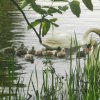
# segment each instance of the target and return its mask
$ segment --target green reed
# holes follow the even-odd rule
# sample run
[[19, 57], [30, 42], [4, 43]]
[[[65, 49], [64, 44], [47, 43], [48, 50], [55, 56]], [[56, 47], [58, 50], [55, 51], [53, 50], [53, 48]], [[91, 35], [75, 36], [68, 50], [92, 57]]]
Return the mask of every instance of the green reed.
[[[53, 65], [51, 61], [52, 60], [46, 60], [43, 62], [45, 66], [45, 68], [46, 69], [42, 70], [42, 78], [43, 82], [42, 83], [41, 88], [39, 88], [40, 85], [38, 81], [39, 79], [38, 74], [38, 72], [35, 66], [35, 70], [36, 84], [34, 83], [34, 79], [32, 77], [33, 73], [31, 74], [30, 79], [28, 86], [27, 92], [27, 96], [25, 95], [25, 98], [23, 99], [22, 98], [24, 97], [22, 93], [22, 95], [19, 95], [17, 92], [19, 89], [19, 87], [17, 87], [16, 91], [16, 96], [15, 98], [19, 98], [19, 100], [23, 100], [26, 98], [28, 98], [30, 96], [30, 100], [32, 99], [31, 97], [33, 94], [35, 94], [35, 96], [36, 100], [98, 100], [100, 97], [100, 65], [99, 67], [98, 63], [91, 66], [91, 61], [87, 61], [89, 62], [87, 64], [85, 63], [83, 68], [81, 68], [81, 64], [79, 63], [79, 59], [77, 59], [77, 64], [75, 69], [74, 71], [71, 65], [70, 74], [66, 73], [66, 76], [62, 76], [58, 75], [57, 74], [54, 68], [53, 69]], [[29, 93], [31, 84], [34, 91], [35, 92], [32, 94], [30, 94]], [[10, 84], [9, 90], [9, 94], [13, 94], [11, 95], [15, 94], [11, 92], [11, 90], [12, 88]], [[11, 74], [13, 74], [9, 72], [9, 82], [11, 79]], [[11, 99], [10, 95], [8, 100], [12, 100]], [[2, 96], [4, 92], [2, 90]], [[99, 61], [98, 59], [97, 63]], [[17, 85], [19, 83], [18, 81]], [[14, 99], [16, 100], [18, 99]], [[88, 67], [87, 65], [88, 64]]]
[[[32, 71], [30, 78], [27, 88], [27, 93], [22, 93], [25, 92], [24, 87], [24, 85], [22, 89], [19, 88], [22, 88], [18, 85], [22, 85], [20, 83], [21, 79], [19, 78], [22, 76], [17, 77], [16, 86], [16, 88], [13, 87], [14, 83], [14, 79], [15, 69], [13, 60], [8, 60], [7, 64], [9, 65], [8, 72], [8, 80], [9, 86], [8, 84], [9, 89], [8, 93], [9, 94], [5, 94], [5, 88], [2, 84], [1, 87], [3, 87], [2, 91], [0, 93], [0, 98], [3, 100], [4, 96], [6, 95], [6, 100], [12, 100], [12, 95], [14, 98], [14, 100], [34, 100], [33, 98], [35, 98], [35, 100], [98, 100], [100, 99], [100, 60], [98, 55], [93, 63], [90, 55], [89, 54], [87, 58], [84, 58], [84, 64], [82, 65], [80, 61], [80, 57], [76, 57], [76, 65], [74, 66], [72, 65], [73, 61], [72, 56], [72, 48], [70, 51], [70, 69], [68, 74], [67, 71], [65, 76], [62, 76], [57, 74], [55, 69], [53, 66], [52, 60], [48, 59], [44, 59], [43, 61], [44, 67], [42, 70], [42, 81], [40, 85], [39, 80], [37, 66], [35, 66], [34, 74]], [[76, 48], [77, 51], [80, 51], [78, 45]], [[34, 91], [31, 95], [30, 90], [30, 89]], [[99, 56], [100, 50], [100, 49], [99, 47], [98, 54]], [[32, 76], [35, 74], [35, 77]], [[3, 65], [4, 66], [5, 66], [4, 62]], [[75, 67], [75, 69], [72, 68]], [[67, 70], [67, 67], [66, 68]], [[23, 82], [22, 83], [23, 85]]]
[[[76, 65], [74, 66], [72, 66], [72, 48], [70, 51], [70, 74], [66, 73], [66, 76], [61, 76], [57, 75], [52, 63], [51, 60], [47, 59], [43, 62], [45, 65], [45, 70], [41, 70], [43, 71], [43, 77], [42, 75], [43, 83], [40, 90], [36, 90], [38, 91], [38, 99], [35, 100], [99, 100], [100, 98], [100, 63], [99, 56], [97, 56], [98, 57], [94, 59], [97, 60], [93, 62], [90, 55], [89, 54], [87, 58], [84, 58], [84, 65], [82, 66], [78, 57], [76, 57]], [[76, 48], [78, 52], [79, 48], [78, 45]], [[100, 48], [98, 51], [98, 55], [99, 55], [100, 52]], [[37, 95], [35, 95], [36, 97], [37, 99]], [[75, 67], [75, 69], [72, 68]]]
[[15, 100], [13, 99], [18, 100], [23, 100], [19, 98], [19, 93], [20, 95], [19, 90], [19, 89], [22, 90], [20, 89], [26, 86], [22, 83], [20, 83], [21, 79], [20, 81], [20, 75], [18, 79], [18, 77], [16, 71], [17, 66], [16, 65], [14, 56], [10, 55], [6, 55], [0, 54], [0, 100]]

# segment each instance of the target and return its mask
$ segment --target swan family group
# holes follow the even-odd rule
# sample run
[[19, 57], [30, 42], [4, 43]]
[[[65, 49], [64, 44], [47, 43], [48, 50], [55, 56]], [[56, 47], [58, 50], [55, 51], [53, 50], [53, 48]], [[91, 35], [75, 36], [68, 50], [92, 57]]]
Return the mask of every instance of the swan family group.
[[[4, 49], [4, 54], [8, 54], [9, 53], [13, 54], [17, 56], [24, 56], [25, 60], [29, 61], [33, 61], [33, 57], [34, 55], [37, 56], [55, 56], [61, 58], [67, 56], [66, 51], [67, 53], [68, 48], [70, 51], [70, 47], [75, 48], [76, 48], [76, 41], [75, 43], [76, 39], [75, 38], [67, 36], [64, 34], [59, 34], [61, 35], [56, 35], [52, 37], [50, 37], [45, 40], [43, 40], [42, 44], [45, 48], [46, 46], [46, 49], [41, 49], [43, 50], [37, 51], [35, 50], [34, 45], [31, 50], [28, 50], [23, 43], [15, 50], [14, 46], [10, 47]], [[88, 37], [89, 33], [94, 32], [98, 35], [100, 36], [100, 29], [96, 28], [92, 28], [90, 29], [84, 33], [82, 40], [84, 41], [78, 42], [77, 41], [77, 46], [80, 47], [86, 47], [82, 50], [84, 51], [79, 52], [80, 54], [80, 56], [84, 57], [86, 53], [87, 54], [89, 52], [91, 47], [93, 46], [93, 50], [94, 48], [93, 52], [97, 50], [94, 49], [96, 49], [98, 45], [97, 46], [97, 41]]]
[[34, 58], [32, 57], [37, 56], [43, 56], [54, 57], [55, 56], [61, 58], [65, 57], [65, 50], [60, 48], [59, 48], [56, 50], [47, 50], [44, 48], [40, 50], [36, 51], [33, 45], [32, 47], [29, 51], [23, 43], [20, 45], [20, 46], [15, 49], [15, 46], [12, 45], [11, 47], [8, 47], [3, 50], [3, 53], [7, 55], [11, 54], [15, 55], [19, 57], [25, 57], [23, 58], [27, 61], [32, 61], [30, 62], [34, 61]]
[[99, 57], [99, 62], [100, 60], [100, 46], [98, 42], [97, 44], [97, 40], [91, 37], [92, 38], [89, 38], [89, 34], [92, 33], [96, 33], [100, 38], [100, 28], [91, 28], [89, 29], [84, 33], [82, 38], [81, 41], [77, 41], [76, 37], [69, 36], [65, 34], [59, 34], [52, 36], [54, 37], [49, 37], [43, 41], [42, 45], [49, 49], [57, 49], [58, 47], [65, 48], [66, 55], [66, 57], [68, 53], [67, 53], [70, 49], [72, 46], [72, 49], [76, 52], [79, 50], [77, 49], [78, 47], [83, 49], [83, 51], [79, 51], [80, 55], [80, 56], [84, 57], [85, 55], [85, 54], [89, 53], [90, 57], [93, 62], [95, 62], [97, 57]]

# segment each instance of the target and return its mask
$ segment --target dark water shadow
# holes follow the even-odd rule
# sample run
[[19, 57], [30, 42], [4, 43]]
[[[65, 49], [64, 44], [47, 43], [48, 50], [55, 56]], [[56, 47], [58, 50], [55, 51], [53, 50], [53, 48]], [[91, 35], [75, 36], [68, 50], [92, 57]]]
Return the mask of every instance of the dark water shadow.
[[[9, 55], [4, 55], [1, 51], [0, 53], [0, 100], [2, 100], [8, 98], [10, 99], [8, 100], [12, 100], [12, 96], [13, 98], [17, 98], [17, 97], [20, 91], [24, 90], [24, 86], [25, 87], [27, 86], [23, 83], [24, 77], [22, 77], [23, 74], [27, 74], [22, 71], [24, 70], [20, 63], [19, 65], [17, 62], [16, 57]], [[23, 37], [23, 33], [22, 36], [20, 31], [16, 32], [17, 31], [11, 31], [17, 29], [18, 31], [18, 29], [14, 27], [20, 27], [20, 25], [15, 24], [21, 21], [18, 19], [16, 19], [10, 16], [13, 16], [13, 13], [10, 12], [14, 12], [15, 7], [14, 7], [10, 1], [11, 0], [0, 0], [0, 50], [7, 47], [12, 45], [14, 42], [15, 36]], [[16, 16], [15, 14], [14, 16]]]

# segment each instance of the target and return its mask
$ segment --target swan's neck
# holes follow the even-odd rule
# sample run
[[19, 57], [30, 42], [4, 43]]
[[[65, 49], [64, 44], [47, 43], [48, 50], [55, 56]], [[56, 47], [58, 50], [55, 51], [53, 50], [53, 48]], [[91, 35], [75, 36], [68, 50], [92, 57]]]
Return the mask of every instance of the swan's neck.
[[[93, 51], [91, 53], [90, 59], [92, 64], [95, 64], [97, 61], [97, 59], [100, 60], [100, 51], [99, 53], [100, 48], [97, 43], [94, 47], [93, 45]], [[99, 54], [99, 55], [98, 56], [98, 54]]]
[[96, 28], [92, 28], [88, 30], [84, 33], [83, 37], [83, 41], [84, 40], [88, 41], [90, 39], [88, 37], [89, 33], [93, 32], [97, 34], [98, 35], [100, 35], [100, 29]]
[[99, 47], [97, 43], [93, 48], [93, 53], [96, 57], [99, 51]]

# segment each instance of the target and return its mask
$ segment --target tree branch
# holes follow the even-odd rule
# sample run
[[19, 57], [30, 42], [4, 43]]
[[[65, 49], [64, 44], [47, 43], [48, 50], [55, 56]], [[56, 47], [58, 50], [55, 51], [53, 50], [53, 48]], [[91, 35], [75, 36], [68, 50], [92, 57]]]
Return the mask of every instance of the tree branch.
[[26, 16], [22, 9], [20, 7], [15, 0], [10, 0], [12, 3], [13, 1], [13, 3], [18, 9], [22, 14], [27, 23], [34, 31], [38, 38], [40, 43], [42, 43], [41, 37], [33, 26], [31, 25]]

